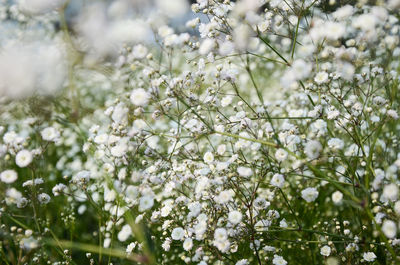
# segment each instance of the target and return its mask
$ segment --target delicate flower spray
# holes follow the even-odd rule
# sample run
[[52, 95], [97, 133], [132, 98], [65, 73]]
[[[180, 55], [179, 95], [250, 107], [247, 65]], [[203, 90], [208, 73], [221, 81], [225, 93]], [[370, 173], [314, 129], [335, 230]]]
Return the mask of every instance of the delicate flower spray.
[[400, 6], [399, 0], [381, 1], [368, 5], [362, 0], [349, 6], [338, 1], [197, 0], [191, 5], [185, 0], [132, 0], [100, 1], [0, 0], [0, 258], [4, 264], [188, 264], [233, 264], [238, 265], [261, 264], [399, 264], [400, 248], [400, 181], [399, 103], [400, 99], [400, 18], [397, 11]]

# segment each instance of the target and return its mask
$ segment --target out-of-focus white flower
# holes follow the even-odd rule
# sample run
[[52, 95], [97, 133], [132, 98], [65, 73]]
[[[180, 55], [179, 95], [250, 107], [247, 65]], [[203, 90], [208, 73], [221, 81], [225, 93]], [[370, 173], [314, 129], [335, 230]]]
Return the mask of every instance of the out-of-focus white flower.
[[322, 146], [318, 141], [312, 140], [310, 141], [308, 141], [304, 149], [304, 151], [307, 157], [312, 160], [318, 158], [322, 150]]
[[127, 240], [132, 233], [132, 231], [130, 225], [126, 224], [125, 224], [119, 232], [117, 236], [119, 241], [123, 242]]
[[193, 242], [192, 238], [187, 238], [184, 240], [183, 247], [186, 251], [187, 251], [191, 250], [193, 246]]
[[396, 223], [390, 220], [386, 220], [383, 222], [382, 229], [383, 233], [389, 238], [394, 238], [396, 236], [397, 230]]
[[331, 252], [331, 248], [328, 246], [327, 245], [323, 246], [320, 250], [320, 254], [324, 256], [329, 256]]
[[66, 76], [66, 69], [65, 58], [60, 48], [55, 43], [37, 42], [20, 42], [16, 43], [10, 43], [0, 50], [0, 96], [4, 96], [11, 99], [18, 99], [28, 97], [35, 93], [42, 95], [52, 95], [61, 88]]
[[275, 153], [275, 158], [280, 162], [281, 162], [285, 161], [288, 155], [287, 151], [281, 148], [279, 148]]
[[383, 196], [387, 199], [391, 201], [396, 201], [398, 197], [398, 195], [399, 189], [397, 185], [393, 183], [386, 185], [385, 186], [383, 190]]
[[215, 46], [215, 41], [213, 39], [209, 38], [206, 38], [201, 44], [199, 48], [199, 53], [203, 55], [205, 55], [209, 53]]
[[224, 204], [232, 200], [233, 194], [234, 196], [234, 191], [230, 189], [231, 190], [225, 190], [220, 192], [218, 196], [216, 196], [215, 201], [220, 204]]
[[236, 211], [233, 211], [229, 212], [228, 217], [229, 222], [233, 224], [237, 224], [241, 222], [242, 218], [242, 213], [238, 211], [234, 210]]
[[230, 41], [224, 41], [221, 45], [220, 43], [219, 49], [219, 53], [221, 56], [225, 56], [231, 54], [234, 50], [234, 44]]
[[47, 127], [41, 131], [41, 135], [43, 139], [43, 140], [50, 141], [55, 141], [59, 138], [60, 134], [54, 127]]
[[221, 106], [224, 107], [225, 107], [231, 104], [232, 102], [232, 96], [225, 96], [225, 97], [221, 99]]
[[248, 177], [252, 175], [253, 173], [252, 169], [247, 167], [243, 167], [241, 166], [237, 168], [237, 171], [240, 176], [244, 177]]
[[4, 170], [0, 175], [0, 180], [5, 183], [12, 183], [16, 181], [18, 177], [17, 172], [14, 170]]
[[15, 163], [16, 161], [17, 166], [21, 167], [25, 167], [29, 165], [32, 161], [33, 157], [32, 153], [28, 150], [25, 149], [18, 152], [15, 158]]
[[312, 202], [316, 200], [318, 196], [319, 193], [316, 188], [310, 187], [301, 191], [302, 198], [308, 202]]
[[169, 17], [174, 18], [179, 17], [185, 15], [188, 9], [189, 8], [188, 1], [184, 0], [170, 0], [166, 1], [164, 0], [156, 0], [156, 6], [161, 12]]
[[174, 228], [171, 234], [171, 238], [174, 240], [182, 240], [184, 236], [185, 232], [183, 228], [179, 227], [175, 227], [177, 228]]
[[135, 89], [131, 92], [130, 99], [132, 103], [133, 104], [137, 106], [144, 106], [148, 103], [149, 99], [150, 98], [148, 93], [142, 88], [137, 88], [139, 89]]
[[375, 253], [371, 252], [364, 252], [363, 255], [363, 259], [368, 262], [372, 262], [376, 259], [377, 255], [376, 257]]
[[67, 1], [68, 0], [19, 0], [17, 1], [18, 5], [18, 8], [23, 12], [35, 15], [43, 14], [57, 9], [63, 6]]
[[154, 203], [154, 199], [153, 196], [147, 195], [142, 197], [141, 197], [139, 201], [139, 211], [142, 212], [147, 210], [153, 207]]
[[334, 204], [341, 204], [343, 198], [343, 194], [339, 191], [335, 191], [332, 195], [332, 200]]
[[286, 265], [287, 263], [287, 261], [281, 256], [275, 254], [273, 259], [272, 262], [275, 265]]
[[133, 242], [129, 244], [126, 249], [126, 253], [128, 254], [132, 253], [132, 252], [136, 246], [138, 244], [135, 242]]

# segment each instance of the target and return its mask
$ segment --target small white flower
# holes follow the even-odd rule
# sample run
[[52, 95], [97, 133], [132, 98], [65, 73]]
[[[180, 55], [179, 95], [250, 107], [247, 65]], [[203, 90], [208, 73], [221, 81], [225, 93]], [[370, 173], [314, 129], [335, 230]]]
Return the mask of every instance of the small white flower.
[[252, 175], [253, 173], [251, 168], [245, 167], [240, 166], [240, 167], [237, 168], [237, 171], [240, 176], [244, 177], [248, 177]]
[[364, 252], [363, 255], [363, 259], [368, 262], [373, 262], [376, 258], [377, 256], [372, 252]]
[[215, 41], [213, 39], [207, 38], [201, 44], [199, 48], [199, 53], [203, 55], [205, 55], [209, 53], [215, 46]]
[[193, 246], [193, 240], [191, 238], [187, 238], [184, 240], [183, 247], [186, 251], [187, 251], [191, 250]]
[[17, 172], [14, 170], [4, 170], [0, 175], [0, 180], [5, 183], [12, 183], [16, 181], [18, 177]]
[[171, 234], [172, 239], [175, 240], [182, 240], [184, 236], [184, 229], [180, 227], [176, 227], [178, 228], [174, 228]]
[[41, 131], [41, 135], [43, 139], [43, 140], [48, 141], [55, 141], [59, 138], [60, 134], [59, 133], [55, 128], [51, 127], [47, 127]]
[[206, 152], [203, 157], [204, 162], [208, 164], [211, 164], [214, 160], [214, 154], [213, 156], [212, 152]]
[[214, 240], [217, 241], [222, 242], [220, 241], [225, 241], [228, 237], [227, 232], [225, 228], [217, 228], [214, 233]]
[[309, 140], [305, 146], [304, 151], [307, 157], [312, 160], [318, 158], [322, 150], [322, 146], [318, 141], [312, 140], [310, 142]]
[[119, 232], [117, 236], [119, 241], [123, 242], [127, 240], [132, 233], [132, 231], [130, 225], [126, 224], [125, 224]]
[[399, 190], [397, 185], [393, 183], [386, 185], [385, 186], [383, 190], [383, 196], [388, 199], [392, 201], [396, 201], [398, 197], [398, 194]]
[[223, 155], [225, 153], [226, 149], [226, 145], [224, 144], [220, 145], [217, 147], [217, 152], [219, 155]]
[[328, 143], [329, 148], [330, 148], [334, 150], [339, 150], [343, 149], [344, 145], [344, 143], [341, 139], [335, 138], [333, 138], [329, 140]]
[[301, 191], [302, 198], [308, 202], [312, 202], [316, 200], [319, 194], [316, 188], [309, 187]]
[[224, 96], [226, 97], [222, 98], [221, 102], [221, 106], [224, 107], [226, 107], [232, 103], [232, 96]]
[[279, 148], [275, 153], [275, 157], [279, 162], [283, 162], [285, 159], [286, 161], [286, 159], [288, 155], [287, 151], [286, 151], [283, 149]]
[[242, 213], [241, 213], [238, 211], [231, 211], [230, 213], [229, 211], [228, 218], [229, 222], [233, 224], [237, 224], [241, 222], [242, 218]]
[[331, 248], [328, 246], [327, 245], [323, 246], [320, 250], [320, 254], [324, 256], [330, 256], [331, 252]]
[[343, 194], [339, 191], [335, 191], [332, 195], [332, 201], [335, 202], [333, 203], [338, 205], [341, 204], [343, 198]]
[[396, 223], [390, 220], [386, 220], [383, 222], [382, 229], [383, 233], [389, 238], [393, 238], [395, 237], [397, 232]]
[[315, 77], [314, 80], [317, 84], [322, 84], [327, 82], [328, 80], [328, 73], [324, 72], [318, 72]]
[[32, 161], [33, 157], [31, 152], [28, 150], [24, 149], [24, 150], [19, 151], [16, 156], [15, 159], [16, 164], [20, 167], [25, 167], [29, 165]]
[[136, 246], [138, 244], [135, 242], [133, 242], [129, 244], [126, 249], [126, 253], [128, 254], [132, 253], [132, 252]]
[[274, 257], [272, 261], [273, 264], [276, 265], [286, 265], [287, 263], [287, 261], [283, 259], [283, 257], [278, 255], [274, 255]]
[[151, 196], [148, 195], [141, 197], [139, 201], [139, 211], [142, 212], [147, 210], [153, 207], [154, 203], [154, 198]]
[[50, 197], [49, 195], [45, 193], [42, 193], [38, 195], [38, 199], [41, 204], [46, 204], [50, 202]]
[[218, 196], [216, 196], [215, 201], [220, 204], [224, 204], [232, 200], [233, 194], [234, 196], [234, 191], [230, 189], [231, 190], [224, 190], [220, 192]]
[[135, 89], [131, 92], [130, 99], [132, 103], [133, 104], [137, 106], [144, 106], [148, 103], [149, 99], [150, 98], [148, 93], [142, 88], [137, 88], [139, 89]]
[[270, 182], [271, 185], [275, 187], [282, 188], [283, 186], [285, 181], [283, 175], [279, 174], [274, 174]]

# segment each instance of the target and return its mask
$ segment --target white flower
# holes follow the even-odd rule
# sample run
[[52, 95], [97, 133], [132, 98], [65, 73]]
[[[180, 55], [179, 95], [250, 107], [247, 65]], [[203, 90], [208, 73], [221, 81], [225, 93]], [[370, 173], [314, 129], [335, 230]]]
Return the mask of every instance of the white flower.
[[247, 259], [242, 259], [237, 262], [236, 263], [235, 265], [248, 265], [249, 263]]
[[201, 44], [199, 49], [199, 53], [202, 55], [205, 55], [209, 53], [215, 46], [215, 41], [213, 39], [207, 38]]
[[397, 232], [396, 223], [390, 220], [386, 220], [383, 222], [382, 229], [383, 233], [389, 238], [393, 238], [395, 237]]
[[163, 0], [156, 0], [156, 7], [164, 14], [169, 17], [174, 18], [179, 17], [185, 15], [188, 9], [188, 2], [185, 0], [171, 0], [167, 1]]
[[212, 152], [206, 152], [203, 157], [204, 162], [208, 164], [211, 164], [214, 160], [214, 154], [213, 156]]
[[310, 187], [301, 191], [302, 198], [308, 202], [312, 202], [316, 200], [319, 194], [316, 188]]
[[233, 211], [229, 212], [228, 217], [229, 222], [233, 224], [237, 224], [241, 222], [242, 218], [242, 213], [238, 211], [234, 210], [236, 211]]
[[377, 256], [372, 252], [364, 252], [363, 255], [363, 259], [368, 262], [373, 262], [376, 258]]
[[186, 251], [187, 251], [191, 250], [193, 246], [193, 240], [191, 238], [187, 238], [184, 240], [183, 247]]
[[320, 254], [324, 256], [329, 256], [331, 253], [331, 248], [328, 246], [327, 245], [323, 246], [320, 250]]
[[324, 72], [318, 72], [315, 77], [314, 80], [317, 84], [322, 84], [327, 82], [328, 80], [328, 73]]
[[226, 150], [226, 145], [224, 144], [222, 144], [217, 147], [217, 152], [219, 155], [223, 155], [224, 154]]
[[287, 263], [287, 261], [282, 258], [284, 257], [275, 254], [273, 259], [272, 262], [275, 265], [286, 265]]
[[338, 150], [343, 149], [344, 145], [344, 143], [341, 139], [335, 138], [333, 138], [329, 140], [328, 143], [329, 148], [330, 148], [334, 150]]
[[400, 201], [397, 201], [394, 205], [394, 209], [397, 215], [400, 215]]
[[50, 11], [55, 10], [63, 6], [66, 1], [67, 0], [18, 0], [17, 3], [18, 3], [18, 7], [24, 12], [29, 13], [34, 15], [43, 14]]
[[51, 127], [47, 127], [41, 131], [41, 135], [43, 139], [43, 140], [50, 141], [55, 141], [59, 138], [60, 134], [59, 133], [55, 128]]
[[234, 48], [234, 44], [230, 41], [226, 41], [221, 44], [220, 43], [219, 52], [221, 56], [225, 56], [231, 54], [233, 52]]
[[283, 149], [279, 148], [275, 153], [275, 159], [276, 157], [277, 161], [282, 162], [285, 160], [286, 160], [286, 159], [288, 155], [287, 151], [286, 151]]
[[42, 193], [38, 195], [38, 199], [41, 204], [46, 204], [50, 202], [50, 197], [49, 195], [45, 193]]
[[232, 98], [233, 100], [232, 96], [225, 96], [225, 97], [221, 99], [221, 105], [222, 107], [226, 107], [232, 103]]
[[4, 170], [0, 175], [0, 180], [5, 183], [12, 183], [16, 181], [18, 177], [17, 172], [14, 170]]
[[322, 146], [318, 141], [312, 140], [310, 142], [309, 140], [305, 146], [304, 151], [307, 157], [312, 160], [318, 158], [322, 150]]
[[154, 203], [154, 198], [151, 196], [148, 195], [141, 197], [139, 201], [139, 211], [142, 212], [147, 210], [153, 207]]
[[252, 175], [253, 173], [251, 168], [245, 167], [240, 166], [240, 167], [237, 168], [237, 171], [240, 176], [244, 177], [248, 177]]
[[385, 186], [383, 190], [383, 196], [388, 199], [392, 201], [396, 201], [398, 197], [398, 194], [399, 190], [397, 185], [393, 183], [386, 185]]
[[131, 92], [130, 99], [131, 103], [137, 106], [145, 106], [148, 102], [150, 97], [148, 93], [142, 88], [137, 88], [139, 89], [135, 89]]
[[133, 242], [129, 244], [126, 249], [126, 253], [128, 254], [132, 253], [132, 252], [136, 246], [138, 244], [135, 242]]
[[172, 239], [175, 240], [182, 240], [184, 236], [184, 229], [180, 227], [176, 227], [178, 228], [174, 228], [171, 234]]
[[16, 156], [15, 160], [16, 164], [20, 167], [25, 167], [29, 165], [32, 161], [33, 157], [31, 152], [28, 150], [24, 149], [24, 150], [19, 151]]
[[228, 237], [227, 232], [225, 228], [217, 228], [214, 233], [214, 240], [217, 241], [222, 242], [220, 241], [225, 241]]
[[337, 205], [341, 203], [343, 198], [343, 194], [339, 191], [335, 191], [332, 195], [332, 202], [333, 200], [334, 204], [338, 204]]
[[115, 157], [122, 157], [126, 152], [128, 148], [128, 145], [124, 142], [122, 142], [118, 144], [111, 148], [111, 155]]
[[285, 181], [283, 175], [279, 174], [274, 174], [270, 182], [271, 185], [275, 187], [282, 188], [283, 186]]
[[231, 190], [225, 190], [220, 192], [218, 196], [216, 196], [215, 201], [220, 204], [224, 204], [232, 200], [233, 194], [234, 196], [234, 191], [230, 189]]
[[126, 224], [125, 224], [119, 232], [117, 236], [119, 241], [123, 242], [127, 240], [132, 233], [132, 231], [130, 225]]

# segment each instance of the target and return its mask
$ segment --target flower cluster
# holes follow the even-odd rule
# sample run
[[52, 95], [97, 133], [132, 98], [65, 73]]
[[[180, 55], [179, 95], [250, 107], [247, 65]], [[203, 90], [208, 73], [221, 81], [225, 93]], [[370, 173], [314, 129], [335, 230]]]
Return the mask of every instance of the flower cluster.
[[22, 264], [31, 260], [41, 264], [129, 264], [133, 261], [145, 264], [330, 264], [398, 264], [400, 253], [400, 180], [399, 104], [400, 100], [400, 18], [397, 11], [400, 1], [392, 0], [377, 5], [343, 5], [324, 1], [198, 0], [190, 6], [185, 0], [154, 1], [154, 7], [146, 1], [121, 0], [81, 5], [73, 1], [21, 0], [0, 6], [0, 30], [13, 38], [0, 41], [0, 196], [0, 239], [0, 256], [10, 263]]

